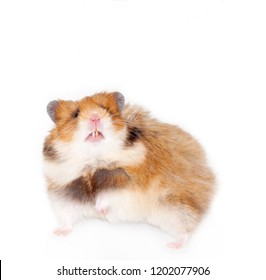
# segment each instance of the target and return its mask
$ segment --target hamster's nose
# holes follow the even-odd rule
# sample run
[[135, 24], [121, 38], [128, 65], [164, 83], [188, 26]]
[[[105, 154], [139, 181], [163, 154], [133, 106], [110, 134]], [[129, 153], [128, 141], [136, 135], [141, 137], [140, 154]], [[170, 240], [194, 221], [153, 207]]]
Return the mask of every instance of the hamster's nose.
[[92, 114], [91, 114], [90, 118], [90, 122], [95, 126], [97, 127], [100, 121], [100, 118], [98, 114], [94, 113]]
[[90, 119], [92, 122], [96, 122], [100, 120], [100, 116], [99, 118], [98, 114], [95, 113], [91, 115]]

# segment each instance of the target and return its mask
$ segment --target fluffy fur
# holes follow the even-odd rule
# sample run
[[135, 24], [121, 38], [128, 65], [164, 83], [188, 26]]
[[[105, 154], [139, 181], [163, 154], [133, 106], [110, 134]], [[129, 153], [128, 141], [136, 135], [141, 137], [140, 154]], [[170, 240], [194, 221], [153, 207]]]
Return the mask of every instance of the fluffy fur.
[[[197, 225], [208, 208], [213, 194], [214, 184], [214, 177], [207, 165], [204, 152], [198, 142], [187, 133], [176, 126], [160, 122], [150, 117], [148, 113], [139, 107], [128, 105], [124, 106], [124, 100], [122, 95], [118, 93], [99, 93], [76, 102], [70, 101], [53, 101], [47, 111], [56, 125], [45, 140], [43, 151], [44, 159], [44, 171], [52, 204], [62, 226], [56, 233], [64, 234], [70, 231], [73, 224], [82, 217], [98, 217], [113, 222], [145, 221], [166, 231], [177, 240], [171, 246], [180, 247], [187, 239], [188, 235]], [[100, 131], [105, 138], [95, 143], [86, 140], [88, 135], [92, 132], [89, 122], [90, 116], [96, 113], [100, 120]]]

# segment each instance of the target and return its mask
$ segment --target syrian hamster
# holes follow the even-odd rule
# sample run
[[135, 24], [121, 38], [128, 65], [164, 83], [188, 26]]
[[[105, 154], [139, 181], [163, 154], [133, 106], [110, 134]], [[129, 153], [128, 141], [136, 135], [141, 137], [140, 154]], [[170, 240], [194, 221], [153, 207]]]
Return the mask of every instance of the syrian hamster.
[[185, 244], [190, 234], [197, 226], [209, 206], [214, 191], [215, 177], [206, 162], [205, 154], [201, 146], [191, 135], [174, 125], [163, 123], [153, 118], [141, 107], [125, 104], [124, 96], [118, 92], [101, 92], [77, 101], [53, 100], [47, 106], [47, 112], [55, 125], [46, 138], [43, 147], [44, 171], [49, 196], [51, 204], [60, 223], [60, 227], [53, 232], [58, 235], [64, 235], [69, 233], [76, 222], [84, 217], [95, 217], [107, 220], [112, 223], [121, 222], [146, 222], [158, 227], [172, 235], [175, 240], [167, 245], [174, 248], [179, 248]]

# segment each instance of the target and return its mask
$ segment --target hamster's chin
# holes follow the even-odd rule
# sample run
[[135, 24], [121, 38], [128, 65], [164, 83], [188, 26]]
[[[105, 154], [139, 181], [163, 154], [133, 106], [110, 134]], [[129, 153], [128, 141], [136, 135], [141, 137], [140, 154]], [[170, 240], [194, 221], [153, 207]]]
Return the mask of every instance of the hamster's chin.
[[85, 140], [85, 141], [94, 142], [99, 142], [103, 140], [104, 138], [103, 134], [99, 131], [93, 131], [93, 132], [89, 134]]

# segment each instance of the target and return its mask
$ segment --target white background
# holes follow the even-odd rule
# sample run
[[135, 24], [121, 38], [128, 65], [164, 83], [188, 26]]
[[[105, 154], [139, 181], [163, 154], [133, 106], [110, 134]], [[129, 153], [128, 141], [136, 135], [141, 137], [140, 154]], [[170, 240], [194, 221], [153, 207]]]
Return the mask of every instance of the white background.
[[[55, 279], [55, 268], [67, 264], [90, 266], [90, 260], [99, 260], [97, 264], [103, 264], [103, 260], [151, 260], [160, 260], [157, 264], [180, 264], [208, 265], [213, 269], [212, 280], [246, 276], [262, 279], [266, 247], [265, 208], [265, 145], [266, 137], [265, 128], [266, 22], [264, 1], [211, 0], [153, 1], [137, 0], [53, 1], [1, 1], [0, 8], [1, 41], [0, 46], [1, 141], [0, 150], [1, 169], [0, 190], [0, 256], [5, 279]], [[179, 125], [196, 137], [204, 146], [210, 163], [218, 178], [217, 194], [210, 211], [185, 248], [180, 250], [170, 250], [165, 245], [172, 237], [149, 225], [136, 224], [111, 225], [106, 222], [93, 220], [80, 223], [68, 238], [54, 238], [51, 233], [56, 223], [47, 198], [42, 172], [41, 155], [43, 141], [52, 124], [46, 113], [46, 104], [53, 99], [77, 99], [101, 90], [117, 90], [123, 93], [128, 101], [142, 105], [160, 120]]]

